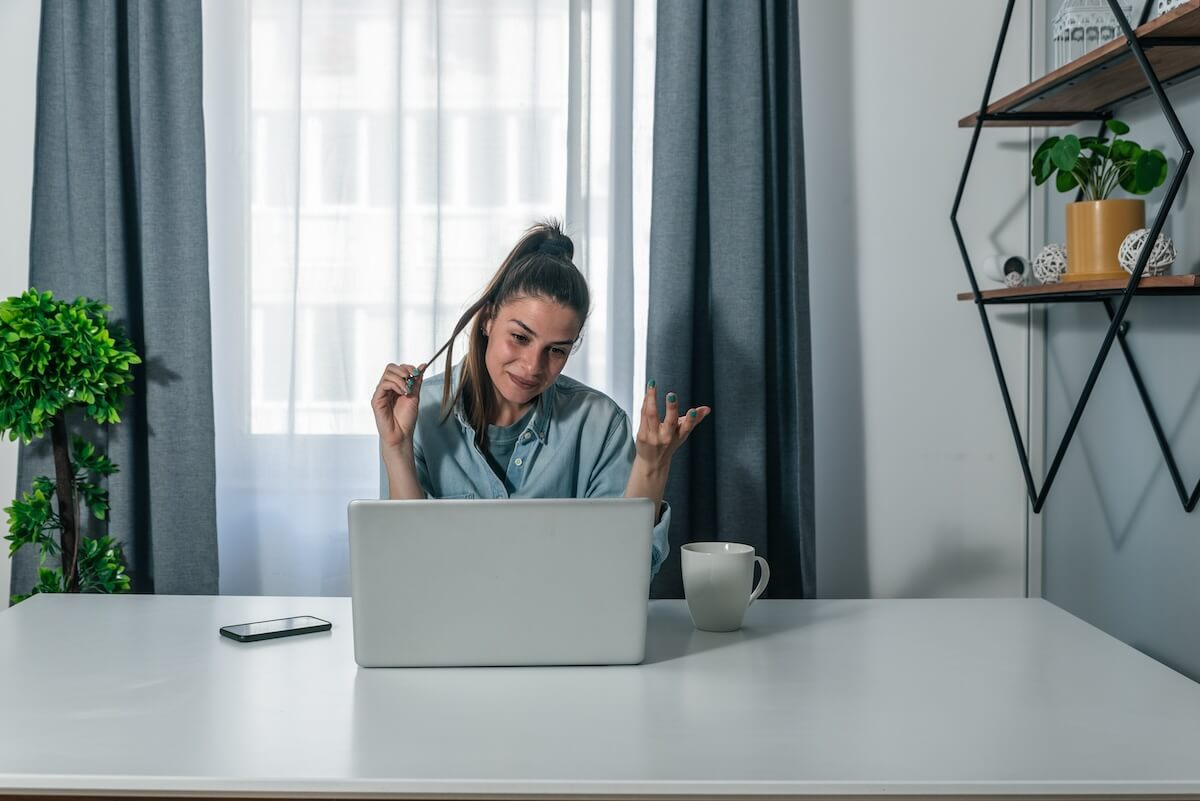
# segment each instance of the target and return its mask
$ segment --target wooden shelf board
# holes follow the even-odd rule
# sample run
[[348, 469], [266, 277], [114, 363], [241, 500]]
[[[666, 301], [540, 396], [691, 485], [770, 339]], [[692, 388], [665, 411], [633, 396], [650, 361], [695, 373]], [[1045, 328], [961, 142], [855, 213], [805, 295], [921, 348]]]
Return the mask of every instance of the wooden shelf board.
[[[1119, 279], [1077, 282], [987, 290], [981, 293], [984, 303], [1031, 303], [1118, 296], [1126, 289], [1127, 281]], [[1134, 294], [1200, 294], [1200, 275], [1188, 274], [1142, 278]], [[970, 291], [957, 294], [958, 301], [974, 301], [974, 295]]]
[[[1093, 112], [1105, 110], [1119, 102], [1149, 90], [1149, 86], [1126, 41], [1122, 36], [994, 102], [986, 108], [988, 113], [1013, 112]], [[1186, 4], [1155, 18], [1134, 31], [1138, 38], [1185, 38], [1200, 37], [1200, 0], [1190, 0]], [[1189, 77], [1200, 68], [1200, 46], [1156, 46], [1145, 50], [1148, 59], [1160, 81], [1164, 83]], [[1031, 127], [1074, 125], [1078, 120], [1024, 122], [1009, 121], [985, 121], [984, 126]], [[978, 111], [959, 120], [959, 127], [975, 127]]]

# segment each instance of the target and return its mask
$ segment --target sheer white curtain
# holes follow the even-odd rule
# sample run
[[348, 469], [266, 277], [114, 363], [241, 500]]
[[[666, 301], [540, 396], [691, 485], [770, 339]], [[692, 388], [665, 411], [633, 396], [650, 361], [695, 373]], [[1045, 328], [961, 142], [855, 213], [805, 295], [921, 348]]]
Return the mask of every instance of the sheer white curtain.
[[346, 503], [353, 498], [378, 497], [378, 451], [368, 399], [386, 362], [427, 360], [526, 226], [545, 216], [564, 217], [593, 292], [593, 314], [567, 371], [632, 408], [644, 369], [654, 31], [653, 0], [252, 0], [208, 0], [204, 7], [205, 91], [221, 588], [225, 594], [347, 595]]

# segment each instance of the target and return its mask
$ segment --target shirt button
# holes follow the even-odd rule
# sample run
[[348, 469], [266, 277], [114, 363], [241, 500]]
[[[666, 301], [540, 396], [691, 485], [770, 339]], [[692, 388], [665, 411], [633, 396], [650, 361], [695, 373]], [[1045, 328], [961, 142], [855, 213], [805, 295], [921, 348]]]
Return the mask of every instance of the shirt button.
[[522, 437], [522, 441], [526, 441], [526, 442], [530, 439], [531, 435], [530, 432], [527, 431], [523, 433]]
[[519, 457], [514, 460], [514, 464], [519, 467], [521, 466], [523, 462], [522, 458]]

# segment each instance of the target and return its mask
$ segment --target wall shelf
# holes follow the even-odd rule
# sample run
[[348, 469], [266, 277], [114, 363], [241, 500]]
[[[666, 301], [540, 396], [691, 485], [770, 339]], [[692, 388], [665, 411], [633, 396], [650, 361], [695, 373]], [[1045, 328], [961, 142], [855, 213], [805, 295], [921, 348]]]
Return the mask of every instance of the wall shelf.
[[[1200, 0], [1193, 0], [1147, 23], [1148, 3], [1136, 31], [1119, 8], [1117, 0], [1106, 0], [1121, 30], [1121, 37], [992, 103], [990, 97], [1016, 0], [1008, 0], [979, 111], [960, 120], [958, 125], [974, 129], [950, 217], [971, 290], [958, 296], [959, 300], [975, 302], [995, 371], [1034, 514], [1041, 511], [1107, 358], [1115, 344], [1122, 353], [1133, 378], [1184, 511], [1192, 512], [1200, 501], [1200, 481], [1189, 494], [1127, 340], [1129, 323], [1124, 319], [1134, 295], [1182, 296], [1200, 294], [1200, 275], [1144, 277], [1151, 248], [1143, 248], [1129, 278], [981, 291], [957, 218], [982, 128], [986, 126], [1039, 127], [1109, 119], [1115, 105], [1147, 93], [1153, 94], [1182, 152], [1146, 240], [1156, 242], [1185, 176], [1194, 151], [1165, 91], [1164, 83], [1184, 81], [1200, 73]], [[1036, 304], [1091, 301], [1101, 303], [1109, 322], [1097, 354], [1062, 437], [1038, 489], [1034, 478], [986, 308], [998, 304]]]
[[[980, 291], [981, 303], [989, 305], [1002, 304], [1021, 304], [1094, 301], [1119, 297], [1126, 291], [1128, 282], [1121, 279], [1113, 279], [1006, 288]], [[1165, 276], [1142, 278], [1134, 291], [1135, 296], [1179, 296], [1200, 294], [1200, 275], [1189, 274], [1176, 276]], [[975, 301], [975, 296], [971, 291], [957, 294], [958, 301]]]
[[[984, 114], [986, 126], [1030, 126], [1070, 125], [1085, 119], [1100, 119], [1114, 106], [1151, 92], [1150, 86], [1127, 41], [1122, 37], [1092, 51], [1066, 65], [988, 105]], [[1191, 1], [1137, 28], [1134, 32], [1160, 82], [1167, 85], [1191, 78], [1200, 67], [1200, 0]], [[973, 127], [980, 115], [977, 111], [959, 120], [959, 127]], [[1031, 119], [1018, 119], [1024, 115], [1047, 115]]]

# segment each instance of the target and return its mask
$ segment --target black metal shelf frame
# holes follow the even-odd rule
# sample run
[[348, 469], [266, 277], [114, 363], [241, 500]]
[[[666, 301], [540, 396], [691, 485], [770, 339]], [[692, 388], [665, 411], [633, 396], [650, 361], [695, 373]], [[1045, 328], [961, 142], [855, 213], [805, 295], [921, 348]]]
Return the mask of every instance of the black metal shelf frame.
[[[1200, 499], [1200, 481], [1189, 496], [1168, 442], [1126, 339], [1128, 324], [1125, 319], [1130, 303], [1145, 270], [1152, 248], [1144, 247], [1114, 310], [1111, 295], [1097, 294], [1077, 299], [1102, 301], [1110, 321], [1099, 350], [1061, 440], [1039, 490], [1036, 485], [993, 334], [983, 297], [957, 219], [964, 191], [982, 128], [986, 121], [1103, 120], [1112, 116], [1110, 111], [1032, 114], [1027, 112], [986, 113], [1016, 0], [1008, 1], [950, 217], [998, 381], [1034, 514], [1041, 512], [1114, 341], [1118, 342], [1130, 370], [1181, 502], [1186, 512], [1192, 512]], [[1179, 166], [1148, 234], [1147, 242], [1156, 242], [1191, 161], [1193, 149], [1163, 88], [1145, 54], [1143, 47], [1115, 0], [1107, 0], [1125, 38], [1129, 51], [1138, 63], [1181, 149]], [[1043, 298], [1043, 302], [1061, 298]]]

